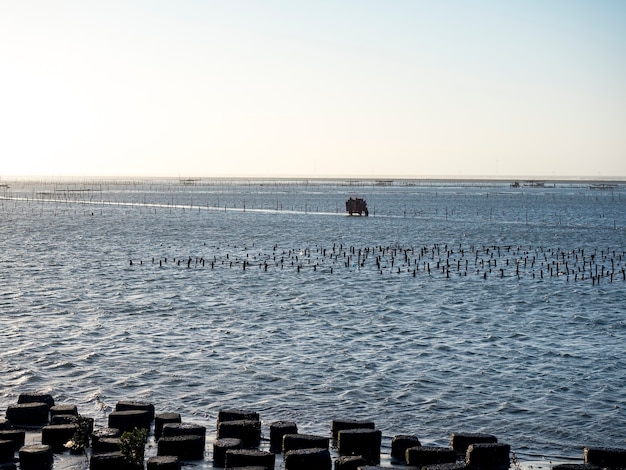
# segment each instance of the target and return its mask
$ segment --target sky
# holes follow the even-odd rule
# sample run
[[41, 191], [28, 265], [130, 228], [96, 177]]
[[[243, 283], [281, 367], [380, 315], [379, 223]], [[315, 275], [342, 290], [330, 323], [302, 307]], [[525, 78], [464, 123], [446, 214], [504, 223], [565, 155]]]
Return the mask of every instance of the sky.
[[258, 0], [54, 0], [0, 1], [0, 179], [11, 176], [328, 177], [370, 178], [465, 177], [561, 177], [626, 178], [626, 0]]

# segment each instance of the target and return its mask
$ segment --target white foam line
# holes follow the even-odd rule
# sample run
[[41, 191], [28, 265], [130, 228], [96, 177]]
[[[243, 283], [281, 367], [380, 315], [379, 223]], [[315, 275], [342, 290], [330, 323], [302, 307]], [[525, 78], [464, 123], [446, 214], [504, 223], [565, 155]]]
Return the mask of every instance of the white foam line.
[[0, 200], [7, 200], [27, 202], [55, 203], [66, 204], [100, 205], [105, 206], [140, 207], [156, 208], [210, 211], [250, 212], [274, 214], [280, 213], [299, 215], [300, 214], [326, 216], [348, 216], [347, 214], [334, 212], [304, 211], [249, 208], [208, 206], [198, 206], [179, 204], [169, 204], [130, 202], [100, 201], [72, 200], [62, 199], [40, 198], [4, 197], [0, 197]]

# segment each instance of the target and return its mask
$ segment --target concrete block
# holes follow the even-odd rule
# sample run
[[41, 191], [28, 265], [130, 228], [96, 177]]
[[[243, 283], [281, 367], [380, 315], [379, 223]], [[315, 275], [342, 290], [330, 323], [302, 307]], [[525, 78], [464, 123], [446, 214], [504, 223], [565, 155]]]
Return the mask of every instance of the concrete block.
[[332, 439], [337, 440], [338, 438], [339, 431], [343, 430], [352, 429], [375, 429], [375, 423], [370, 421], [356, 420], [331, 420], [331, 433]]
[[115, 411], [126, 411], [135, 410], [144, 411], [148, 413], [149, 418], [149, 422], [153, 422], [155, 415], [155, 409], [154, 405], [149, 403], [138, 401], [119, 401], [115, 407]]
[[48, 424], [49, 414], [49, 407], [46, 403], [36, 402], [29, 402], [25, 403], [9, 405], [6, 411], [6, 417], [13, 426], [22, 427], [41, 427]]
[[294, 450], [316, 448], [329, 449], [329, 438], [322, 436], [306, 434], [287, 434], [283, 436], [282, 451], [284, 453]]
[[258, 447], [260, 443], [261, 431], [260, 421], [250, 420], [237, 420], [233, 421], [227, 421], [219, 422], [217, 430], [217, 439], [228, 438], [236, 438], [241, 439], [243, 448], [251, 448]]
[[131, 431], [136, 428], [149, 430], [151, 422], [151, 415], [149, 410], [140, 410], [129, 410], [115, 411], [109, 414], [108, 419], [108, 426], [111, 428], [118, 428], [122, 433], [126, 431]]
[[332, 461], [328, 448], [306, 448], [287, 451], [284, 455], [284, 470], [332, 470]]
[[77, 428], [75, 424], [60, 424], [56, 425], [49, 425], [42, 428], [42, 433], [41, 440], [42, 444], [51, 446], [54, 452], [61, 452], [66, 451], [65, 444], [72, 439]]
[[510, 466], [510, 445], [502, 443], [478, 443], [474, 444], [470, 444], [467, 449], [465, 463], [472, 468], [498, 470], [507, 470]]
[[224, 438], [222, 439], [216, 439], [213, 444], [213, 466], [219, 468], [225, 467], [226, 451], [233, 449], [242, 449], [242, 443], [241, 439], [231, 438]]
[[182, 467], [178, 458], [174, 456], [155, 456], [149, 458], [147, 462], [147, 470], [178, 470]]
[[169, 413], [160, 413], [155, 415], [154, 422], [154, 434], [156, 441], [161, 437], [163, 426], [168, 423], [182, 423], [181, 415], [178, 413], [167, 412]]
[[380, 461], [380, 453], [382, 434], [380, 430], [364, 428], [362, 429], [347, 429], [339, 431], [338, 436], [338, 451], [340, 455], [358, 455], [364, 458], [368, 464], [378, 464]]
[[51, 447], [47, 445], [27, 445], [19, 449], [19, 462], [21, 470], [47, 470], [52, 468], [54, 456], [53, 455], [53, 451]]
[[258, 466], [263, 467], [269, 470], [274, 470], [275, 458], [274, 453], [253, 449], [231, 449], [226, 451], [225, 466], [226, 469], [231, 469], [235, 467], [241, 467]]
[[626, 449], [603, 447], [585, 447], [583, 451], [584, 463], [602, 467], [617, 468], [626, 468]]
[[275, 453], [282, 453], [283, 438], [285, 434], [297, 434], [297, 427], [295, 422], [285, 421], [278, 421], [270, 423], [270, 450]]
[[205, 444], [205, 437], [196, 435], [180, 435], [176, 436], [162, 436], [157, 443], [157, 456], [175, 456], [182, 460], [204, 460]]
[[233, 409], [223, 409], [218, 411], [218, 416], [217, 421], [219, 426], [219, 422], [232, 421], [239, 421], [244, 420], [259, 421], [259, 413], [245, 410]]
[[54, 398], [50, 394], [40, 393], [23, 393], [18, 396], [18, 404], [33, 403], [45, 403], [49, 409], [55, 405]]
[[425, 446], [419, 446], [406, 449], [406, 460], [408, 465], [412, 466], [423, 467], [436, 464], [453, 463], [456, 461], [456, 454], [454, 450], [445, 447]]
[[406, 450], [411, 447], [422, 446], [417, 436], [413, 435], [397, 435], [392, 438], [391, 445], [391, 459], [404, 463], [406, 463]]
[[365, 461], [361, 456], [340, 456], [335, 460], [334, 465], [334, 470], [357, 470], [362, 467], [367, 465]]
[[450, 436], [450, 447], [456, 452], [458, 456], [465, 456], [467, 449], [471, 444], [486, 443], [496, 443], [498, 442], [496, 437], [490, 434], [482, 433], [452, 433]]

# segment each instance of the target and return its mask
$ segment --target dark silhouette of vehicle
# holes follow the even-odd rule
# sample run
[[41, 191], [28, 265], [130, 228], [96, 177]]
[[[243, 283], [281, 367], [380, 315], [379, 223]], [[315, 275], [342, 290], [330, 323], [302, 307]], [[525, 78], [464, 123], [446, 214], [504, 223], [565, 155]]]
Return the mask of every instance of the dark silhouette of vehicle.
[[360, 217], [363, 213], [366, 217], [369, 215], [366, 201], [362, 198], [354, 198], [350, 197], [346, 202], [346, 211], [351, 215], [358, 213]]

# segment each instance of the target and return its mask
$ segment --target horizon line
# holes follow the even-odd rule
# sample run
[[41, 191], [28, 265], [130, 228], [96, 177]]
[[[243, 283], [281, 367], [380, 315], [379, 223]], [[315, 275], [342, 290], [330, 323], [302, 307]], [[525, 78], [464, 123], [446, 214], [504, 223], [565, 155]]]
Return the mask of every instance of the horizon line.
[[378, 176], [306, 175], [215, 175], [211, 176], [203, 175], [131, 175], [0, 175], [0, 181], [41, 180], [108, 180], [178, 180], [182, 181], [205, 180], [249, 180], [272, 181], [280, 180], [293, 181], [311, 180], [316, 181], [357, 181], [380, 182], [405, 181], [448, 181], [471, 182], [494, 182], [537, 181], [554, 183], [559, 182], [626, 182], [626, 176], [572, 176], [522, 175], [518, 176], [496, 175], [470, 175], [462, 176], [440, 175], [416, 176], [404, 176], [382, 175]]

